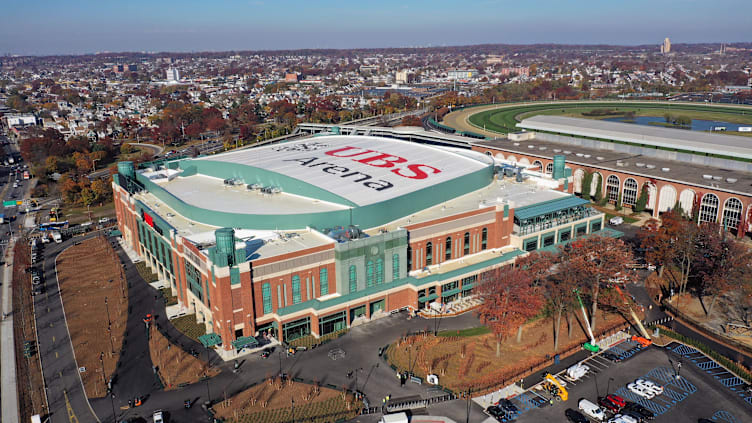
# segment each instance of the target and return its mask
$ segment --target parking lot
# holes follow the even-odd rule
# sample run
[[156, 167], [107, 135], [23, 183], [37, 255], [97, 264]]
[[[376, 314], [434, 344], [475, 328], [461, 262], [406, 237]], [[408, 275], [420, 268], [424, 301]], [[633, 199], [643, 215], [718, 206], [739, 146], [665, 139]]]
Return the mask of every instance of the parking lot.
[[[752, 394], [745, 389], [745, 383], [697, 350], [674, 342], [665, 348], [654, 346], [641, 349], [635, 341], [627, 341], [608, 349], [619, 358], [615, 361], [605, 358], [603, 354], [594, 355], [583, 361], [590, 369], [584, 376], [574, 381], [567, 378], [564, 372], [557, 374], [557, 378], [565, 382], [569, 398], [565, 402], [557, 400], [552, 394], [538, 385], [510, 399], [519, 412], [509, 420], [520, 422], [567, 421], [564, 413], [567, 408], [577, 409], [579, 400], [585, 398], [596, 404], [599, 398], [609, 393], [619, 395], [627, 401], [636, 403], [655, 414], [655, 422], [696, 422], [700, 417], [719, 422], [748, 422], [752, 413]], [[664, 387], [663, 393], [649, 400], [627, 389], [627, 384], [639, 378], [654, 382]]]

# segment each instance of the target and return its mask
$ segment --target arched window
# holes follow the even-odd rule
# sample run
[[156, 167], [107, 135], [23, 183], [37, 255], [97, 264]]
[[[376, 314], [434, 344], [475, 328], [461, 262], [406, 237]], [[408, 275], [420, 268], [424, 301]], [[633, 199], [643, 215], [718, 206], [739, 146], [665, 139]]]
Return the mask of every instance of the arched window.
[[357, 270], [355, 265], [351, 265], [349, 268], [349, 282], [350, 292], [356, 292], [357, 290]]
[[469, 232], [466, 232], [464, 235], [464, 244], [463, 249], [464, 247], [463, 254], [464, 255], [466, 255], [470, 253], [470, 236]]
[[507, 157], [507, 159], [508, 161], [516, 163], [517, 162], [517, 158], [515, 156], [511, 155]]
[[487, 242], [488, 232], [487, 228], [483, 228], [482, 230], [481, 241], [481, 250], [485, 250], [487, 247]]
[[636, 200], [638, 195], [638, 185], [637, 181], [632, 178], [627, 178], [624, 183], [624, 188], [622, 196], [622, 204], [633, 206], [636, 204]]
[[327, 295], [328, 293], [328, 272], [327, 268], [321, 268], [320, 273], [320, 284], [321, 296]]
[[367, 262], [366, 273], [366, 281], [367, 287], [372, 287], [374, 284], [374, 265], [373, 261], [369, 261]]
[[618, 177], [614, 175], [610, 175], [607, 179], [606, 190], [607, 188], [607, 195], [608, 201], [616, 203], [618, 199], [619, 192], [620, 186], [620, 181]]
[[452, 251], [452, 239], [451, 237], [447, 237], [445, 243], [445, 261], [447, 261], [451, 259]]
[[545, 173], [550, 174], [554, 173], [553, 172], [553, 162], [547, 163]]
[[537, 160], [535, 160], [532, 164], [534, 167], [530, 170], [539, 171], [543, 172], [543, 166], [541, 161]]
[[297, 304], [301, 302], [301, 300], [300, 279], [298, 275], [296, 275], [292, 277], [292, 288], [293, 304]]
[[426, 245], [426, 266], [430, 266], [432, 263], [432, 259], [433, 253], [432, 244], [433, 243], [429, 242]]
[[723, 214], [723, 220], [722, 218], [723, 226], [727, 229], [736, 229], [738, 228], [743, 208], [741, 201], [736, 198], [732, 197], [727, 199], [724, 205]]
[[376, 284], [382, 284], [384, 280], [384, 265], [383, 260], [382, 258], [378, 258], [376, 264]]
[[718, 197], [711, 193], [707, 193], [702, 199], [700, 206], [698, 223], [709, 222], [716, 222], [718, 213], [719, 201]]
[[395, 253], [392, 258], [392, 262], [393, 280], [398, 280], [400, 277], [400, 266], [399, 255]]

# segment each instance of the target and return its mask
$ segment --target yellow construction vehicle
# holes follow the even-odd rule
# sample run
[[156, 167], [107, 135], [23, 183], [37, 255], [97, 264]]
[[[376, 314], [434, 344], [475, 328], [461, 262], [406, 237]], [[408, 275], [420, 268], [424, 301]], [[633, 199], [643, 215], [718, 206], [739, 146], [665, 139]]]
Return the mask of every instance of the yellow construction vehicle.
[[547, 373], [545, 377], [546, 384], [548, 385], [549, 392], [551, 392], [558, 396], [562, 401], [568, 401], [568, 391], [562, 385], [554, 376], [549, 373]]

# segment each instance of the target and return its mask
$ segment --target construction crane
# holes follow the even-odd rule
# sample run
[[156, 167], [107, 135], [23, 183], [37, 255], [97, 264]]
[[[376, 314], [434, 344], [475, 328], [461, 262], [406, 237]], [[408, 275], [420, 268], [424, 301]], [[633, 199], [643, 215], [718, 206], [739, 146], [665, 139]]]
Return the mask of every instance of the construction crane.
[[[623, 292], [618, 285], [614, 284], [614, 287], [620, 295], [622, 299], [626, 305], [629, 311], [631, 316], [636, 324], [637, 327], [645, 340], [650, 341], [651, 339], [648, 333], [644, 327], [640, 320], [630, 305], [629, 302]], [[640, 342], [640, 343], [644, 345], [644, 342]]]
[[591, 326], [588, 319], [586, 310], [579, 293], [579, 290], [575, 288], [573, 291], [577, 297], [581, 310], [583, 315], [590, 339], [590, 341], [583, 344], [583, 349], [593, 352], [597, 352], [601, 349], [596, 343], [594, 337]]

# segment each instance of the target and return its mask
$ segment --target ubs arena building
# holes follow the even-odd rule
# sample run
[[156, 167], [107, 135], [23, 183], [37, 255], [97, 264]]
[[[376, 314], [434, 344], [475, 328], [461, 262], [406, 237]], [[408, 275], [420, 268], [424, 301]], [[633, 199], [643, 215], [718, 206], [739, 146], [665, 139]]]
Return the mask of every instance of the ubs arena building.
[[255, 335], [272, 334], [279, 340], [290, 341], [303, 336], [322, 336], [403, 309], [421, 309], [434, 302], [446, 304], [474, 293], [480, 273], [512, 263], [517, 256], [594, 233], [615, 235], [603, 226], [604, 216], [571, 193], [572, 169], [565, 165], [564, 156], [557, 156], [551, 174], [516, 168], [478, 151], [429, 145], [375, 136], [327, 135], [209, 156], [147, 163], [137, 167], [131, 162], [120, 162], [113, 183], [117, 220], [123, 239], [172, 289], [184, 314], [194, 314], [226, 353], [253, 344]]

